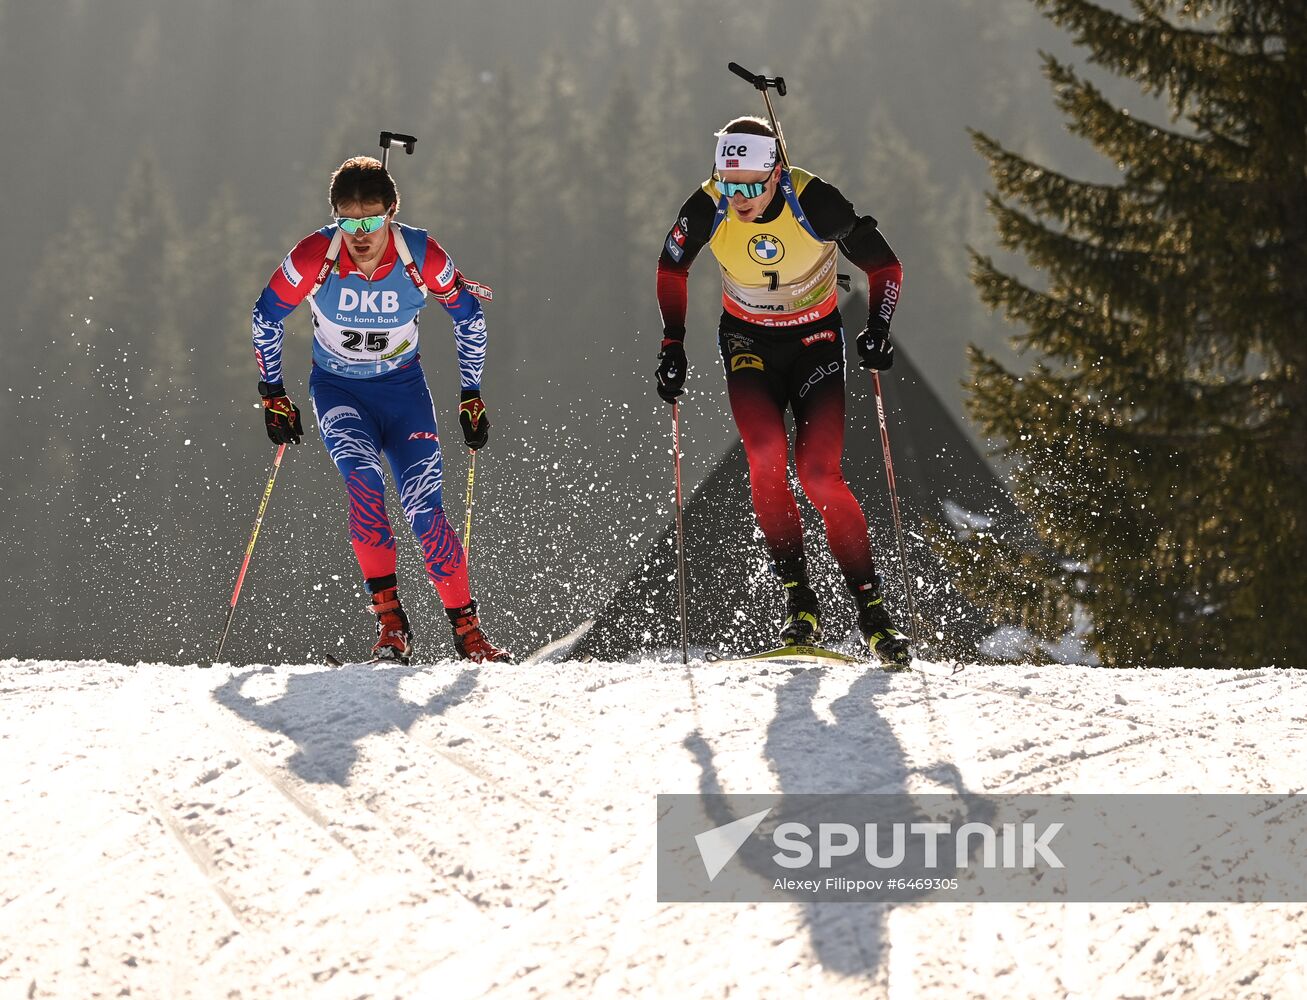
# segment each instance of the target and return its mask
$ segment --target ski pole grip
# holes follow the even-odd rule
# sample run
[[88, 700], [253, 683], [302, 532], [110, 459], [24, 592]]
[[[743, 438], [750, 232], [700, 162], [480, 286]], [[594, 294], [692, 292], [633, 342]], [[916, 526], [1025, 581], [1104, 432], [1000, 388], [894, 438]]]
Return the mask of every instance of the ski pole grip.
[[417, 140], [415, 136], [387, 131], [380, 132], [379, 144], [382, 149], [389, 149], [393, 143], [402, 143], [406, 154], [412, 154]]
[[745, 69], [737, 63], [732, 61], [728, 63], [728, 69], [733, 73], [740, 77], [759, 89], [765, 89], [766, 85], [763, 77], [754, 74]]

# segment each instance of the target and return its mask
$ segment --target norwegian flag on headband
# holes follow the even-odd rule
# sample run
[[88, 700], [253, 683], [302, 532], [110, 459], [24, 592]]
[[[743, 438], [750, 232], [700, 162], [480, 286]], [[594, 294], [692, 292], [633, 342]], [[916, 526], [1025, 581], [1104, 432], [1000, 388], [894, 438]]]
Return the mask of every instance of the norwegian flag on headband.
[[768, 170], [773, 168], [777, 159], [777, 150], [775, 137], [758, 135], [750, 133], [725, 133], [719, 136], [714, 161], [717, 169]]

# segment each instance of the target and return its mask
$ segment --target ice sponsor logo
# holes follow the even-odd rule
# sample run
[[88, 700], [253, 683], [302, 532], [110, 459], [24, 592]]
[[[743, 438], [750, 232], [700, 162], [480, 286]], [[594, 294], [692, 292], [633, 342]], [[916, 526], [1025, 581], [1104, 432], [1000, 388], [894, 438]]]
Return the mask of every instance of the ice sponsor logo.
[[886, 284], [884, 296], [879, 306], [878, 315], [879, 319], [888, 324], [892, 319], [900, 293], [900, 284], [891, 281]]
[[773, 264], [779, 262], [784, 256], [785, 250], [782, 242], [776, 236], [769, 234], [759, 234], [751, 239], [748, 245], [748, 251], [750, 255], [756, 262], [764, 264]]
[[329, 435], [340, 421], [348, 419], [361, 420], [360, 415], [355, 408], [347, 406], [338, 406], [329, 410], [319, 418], [319, 425], [323, 435]]
[[339, 313], [378, 314], [395, 314], [400, 306], [398, 292], [394, 290], [360, 291], [350, 288], [343, 288], [340, 292], [338, 307]]
[[815, 343], [826, 341], [830, 342], [834, 342], [836, 338], [836, 334], [834, 330], [827, 329], [806, 336], [801, 339], [801, 343], [805, 346], [810, 346]]
[[777, 146], [773, 138], [761, 136], [752, 136], [746, 141], [741, 141], [738, 136], [724, 135], [719, 138], [715, 158], [718, 169], [733, 169], [770, 170], [776, 164]]
[[290, 254], [287, 254], [280, 265], [280, 269], [288, 282], [294, 287], [298, 287], [302, 280], [302, 276], [295, 267]]

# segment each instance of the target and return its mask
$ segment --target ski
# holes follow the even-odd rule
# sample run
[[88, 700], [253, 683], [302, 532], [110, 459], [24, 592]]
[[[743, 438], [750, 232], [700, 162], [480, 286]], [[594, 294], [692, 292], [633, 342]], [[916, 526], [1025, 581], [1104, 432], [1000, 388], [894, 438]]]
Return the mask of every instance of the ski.
[[934, 663], [914, 658], [908, 663], [882, 661], [877, 658], [868, 659], [817, 646], [796, 644], [780, 646], [738, 655], [723, 655], [709, 651], [703, 658], [708, 663], [802, 662], [821, 665], [840, 664], [856, 664], [862, 666], [874, 666], [888, 673], [916, 672], [936, 676], [950, 676], [960, 671], [960, 666], [952, 663]]
[[408, 665], [396, 660], [388, 658], [374, 658], [362, 661], [352, 662], [343, 661], [330, 654], [326, 654], [324, 658], [327, 665], [333, 667], [351, 667], [385, 665], [404, 666]]
[[770, 648], [739, 655], [722, 655], [710, 652], [705, 655], [705, 661], [717, 663], [739, 663], [777, 661], [788, 662], [800, 662], [820, 664], [843, 663], [865, 665], [867, 661], [861, 658], [819, 646], [794, 644]]

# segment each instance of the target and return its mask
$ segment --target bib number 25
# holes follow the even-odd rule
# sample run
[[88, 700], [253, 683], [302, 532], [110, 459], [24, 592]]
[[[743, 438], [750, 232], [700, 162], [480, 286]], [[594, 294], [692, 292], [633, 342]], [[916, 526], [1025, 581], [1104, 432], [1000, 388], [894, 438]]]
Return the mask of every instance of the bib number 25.
[[343, 347], [348, 350], [361, 352], [378, 353], [384, 351], [388, 345], [388, 333], [384, 331], [372, 331], [364, 332], [348, 330], [342, 332], [344, 338]]

